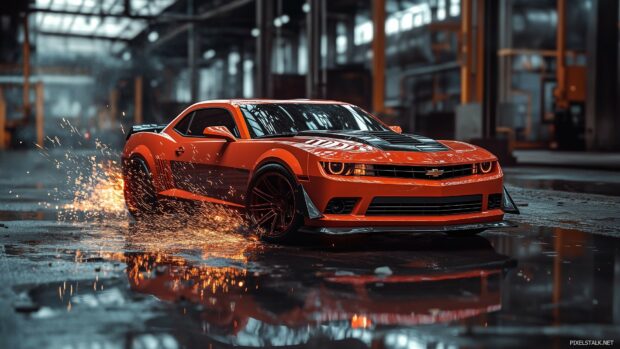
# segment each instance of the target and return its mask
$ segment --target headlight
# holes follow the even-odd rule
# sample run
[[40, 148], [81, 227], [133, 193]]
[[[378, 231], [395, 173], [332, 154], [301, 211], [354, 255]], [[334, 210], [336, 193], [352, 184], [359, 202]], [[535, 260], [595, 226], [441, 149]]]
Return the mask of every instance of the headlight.
[[327, 164], [327, 169], [330, 174], [339, 175], [340, 175], [344, 172], [345, 168], [345, 166], [343, 163], [337, 162], [330, 162], [328, 163]]
[[332, 175], [357, 176], [366, 176], [366, 169], [371, 165], [360, 164], [356, 164], [337, 162], [321, 162], [321, 165], [327, 174]]
[[485, 174], [490, 173], [493, 169], [493, 163], [492, 161], [490, 162], [483, 162], [478, 164], [479, 169], [481, 173]]

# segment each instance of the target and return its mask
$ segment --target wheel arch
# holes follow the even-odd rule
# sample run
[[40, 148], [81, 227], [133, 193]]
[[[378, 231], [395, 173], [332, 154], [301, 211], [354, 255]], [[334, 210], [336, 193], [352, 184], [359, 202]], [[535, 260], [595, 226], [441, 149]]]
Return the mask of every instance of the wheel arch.
[[[300, 181], [300, 177], [305, 176], [300, 163], [294, 155], [282, 149], [282, 151], [289, 156], [284, 158], [275, 156], [264, 156], [260, 158], [249, 177], [247, 191], [249, 191], [252, 183], [258, 171], [265, 166], [272, 164], [280, 165], [291, 174], [295, 182], [295, 194], [300, 205], [298, 211], [306, 218], [314, 219], [324, 217], [313, 202]], [[293, 159], [294, 161], [290, 162], [286, 162], [285, 159]]]
[[153, 179], [154, 177], [154, 173], [156, 166], [154, 157], [148, 147], [144, 145], [139, 145], [131, 150], [128, 154], [126, 158], [127, 161], [133, 158], [139, 158], [145, 162], [147, 166], [147, 170]]
[[151, 180], [155, 181], [156, 173], [155, 159], [153, 155], [147, 146], [143, 145], [139, 145], [130, 151], [127, 155], [122, 161], [123, 165], [123, 175], [126, 183], [127, 169], [128, 171], [129, 161], [132, 159], [137, 158], [143, 161], [146, 166], [146, 170], [151, 177]]
[[264, 166], [270, 164], [278, 164], [282, 166], [292, 174], [296, 179], [300, 176], [302, 176], [305, 174], [302, 166], [300, 162], [295, 155], [288, 151], [280, 148], [281, 149], [273, 149], [269, 151], [262, 154], [257, 160], [250, 175], [250, 182], [252, 178], [257, 171]]

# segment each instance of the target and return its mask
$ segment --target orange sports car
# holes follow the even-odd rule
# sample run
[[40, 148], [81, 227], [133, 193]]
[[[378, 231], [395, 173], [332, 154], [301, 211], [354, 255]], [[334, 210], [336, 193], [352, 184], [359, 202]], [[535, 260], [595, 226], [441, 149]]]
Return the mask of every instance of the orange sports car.
[[465, 235], [476, 234], [486, 229], [513, 226], [503, 219], [505, 212], [518, 214], [518, 209], [503, 186], [503, 174], [496, 157], [484, 149], [458, 141], [438, 141], [415, 135], [401, 133], [399, 127], [386, 125], [359, 107], [343, 102], [307, 100], [247, 100], [236, 99], [200, 102], [188, 107], [167, 125], [142, 125], [131, 127], [123, 153], [124, 194], [129, 213], [138, 218], [157, 212], [163, 198], [215, 203], [244, 210], [252, 227], [260, 230], [266, 241], [281, 241], [294, 238], [297, 232], [340, 234], [384, 232], [445, 232]]

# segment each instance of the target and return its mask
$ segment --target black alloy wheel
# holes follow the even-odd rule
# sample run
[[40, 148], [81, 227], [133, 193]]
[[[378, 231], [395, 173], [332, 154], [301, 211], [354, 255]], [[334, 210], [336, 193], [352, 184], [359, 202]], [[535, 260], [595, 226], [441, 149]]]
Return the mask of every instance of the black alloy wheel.
[[270, 164], [259, 169], [251, 182], [246, 204], [249, 221], [251, 227], [259, 230], [259, 236], [264, 240], [270, 242], [283, 242], [289, 240], [303, 222], [303, 218], [297, 211], [296, 188], [297, 184], [294, 177], [283, 166], [276, 164]]

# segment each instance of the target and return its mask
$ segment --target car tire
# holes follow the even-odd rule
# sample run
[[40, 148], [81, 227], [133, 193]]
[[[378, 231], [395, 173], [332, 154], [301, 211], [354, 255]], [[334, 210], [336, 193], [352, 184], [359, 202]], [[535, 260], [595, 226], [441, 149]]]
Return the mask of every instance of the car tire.
[[294, 176], [283, 166], [279, 164], [267, 164], [256, 171], [250, 183], [246, 198], [246, 213], [248, 225], [252, 230], [257, 229], [261, 240], [273, 243], [280, 243], [291, 242], [295, 239], [297, 231], [305, 219], [299, 212], [300, 203], [298, 202], [299, 192], [299, 186]]
[[124, 194], [126, 206], [130, 214], [137, 220], [150, 216], [156, 213], [159, 208], [156, 190], [153, 184], [151, 173], [146, 162], [141, 158], [136, 156], [129, 159], [125, 167], [124, 175], [125, 179]]

